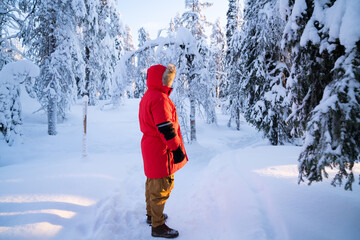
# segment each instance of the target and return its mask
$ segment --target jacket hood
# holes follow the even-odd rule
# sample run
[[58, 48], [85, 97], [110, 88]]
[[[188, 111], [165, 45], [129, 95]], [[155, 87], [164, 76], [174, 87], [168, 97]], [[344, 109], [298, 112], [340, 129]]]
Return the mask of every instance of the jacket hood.
[[163, 86], [162, 78], [164, 73], [166, 69], [166, 67], [162, 65], [153, 65], [155, 66], [151, 66], [147, 71], [147, 87], [150, 89], [156, 89], [163, 92], [168, 94], [168, 96], [171, 92], [171, 88], [167, 87], [168, 86]]

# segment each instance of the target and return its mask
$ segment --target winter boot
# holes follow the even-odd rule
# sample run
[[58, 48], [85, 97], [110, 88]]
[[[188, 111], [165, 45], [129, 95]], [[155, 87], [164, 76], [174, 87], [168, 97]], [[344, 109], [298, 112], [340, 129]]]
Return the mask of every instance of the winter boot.
[[165, 224], [164, 224], [157, 227], [152, 227], [152, 236], [154, 237], [171, 238], [175, 238], [179, 236], [179, 232], [176, 230], [170, 228]]
[[[152, 221], [152, 219], [150, 215], [146, 214], [147, 218], [146, 223], [147, 221], [147, 225], [148, 223], [151, 227]], [[166, 221], [168, 217], [168, 215], [164, 213], [163, 216], [164, 214], [164, 220], [166, 223]]]

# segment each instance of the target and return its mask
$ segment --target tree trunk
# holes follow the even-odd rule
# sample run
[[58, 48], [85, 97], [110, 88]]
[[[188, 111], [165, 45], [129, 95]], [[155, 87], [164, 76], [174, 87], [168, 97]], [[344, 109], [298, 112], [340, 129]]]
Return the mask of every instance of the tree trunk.
[[279, 143], [279, 137], [278, 130], [279, 132], [278, 125], [278, 119], [276, 115], [272, 117], [272, 125], [270, 131], [270, 141], [272, 145], [278, 145]]
[[[55, 135], [57, 134], [56, 130], [57, 118], [57, 92], [55, 88], [54, 79], [53, 73], [47, 72], [48, 75], [45, 77], [49, 79], [47, 79], [50, 84], [50, 89], [48, 93], [48, 106], [47, 104], [48, 112], [48, 134], [51, 135]], [[49, 30], [47, 56], [50, 60], [52, 54], [55, 52], [56, 46], [56, 38], [54, 34], [54, 28], [56, 24], [55, 10], [51, 8], [47, 11], [49, 11]], [[50, 61], [48, 61], [47, 64], [47, 68], [49, 67]]]
[[239, 132], [240, 128], [240, 109], [238, 105], [236, 107], [236, 114], [235, 118], [236, 124], [236, 128]]
[[195, 101], [193, 97], [191, 97], [190, 100], [190, 128], [191, 126], [190, 133], [190, 140], [192, 141], [196, 141], [196, 133], [195, 116]]
[[51, 135], [55, 135], [57, 134], [56, 130], [57, 116], [57, 107], [56, 98], [53, 96], [49, 96], [48, 111], [48, 134]]

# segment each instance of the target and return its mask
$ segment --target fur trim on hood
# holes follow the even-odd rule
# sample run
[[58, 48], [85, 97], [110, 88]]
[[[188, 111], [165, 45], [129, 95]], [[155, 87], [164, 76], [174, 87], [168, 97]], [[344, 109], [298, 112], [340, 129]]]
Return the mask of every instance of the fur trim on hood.
[[176, 67], [172, 64], [168, 64], [168, 65], [164, 73], [163, 72], [162, 81], [164, 85], [168, 85], [167, 83], [174, 80], [176, 73]]

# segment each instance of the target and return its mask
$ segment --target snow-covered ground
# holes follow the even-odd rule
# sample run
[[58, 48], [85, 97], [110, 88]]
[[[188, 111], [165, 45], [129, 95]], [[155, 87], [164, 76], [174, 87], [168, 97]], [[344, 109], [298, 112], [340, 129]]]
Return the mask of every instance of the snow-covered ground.
[[[73, 107], [68, 120], [58, 125], [58, 136], [47, 136], [46, 116], [39, 112], [32, 114], [39, 106], [32, 100], [23, 95], [23, 129], [24, 135], [23, 144], [16, 144], [9, 148], [4, 141], [0, 142], [0, 239], [125, 239], [150, 239], [150, 228], [145, 222], [144, 177], [140, 147], [141, 134], [138, 123], [138, 100], [126, 100], [118, 110], [101, 111], [99, 107], [89, 107], [88, 122], [88, 158], [82, 159], [82, 107], [80, 103]], [[197, 143], [185, 145], [190, 161], [182, 170], [175, 174], [175, 187], [164, 211], [169, 215], [168, 225], [179, 230], [181, 239], [265, 240], [269, 239], [290, 240], [314, 239], [318, 240], [359, 239], [360, 233], [360, 187], [356, 182], [352, 192], [332, 187], [329, 180], [309, 186], [297, 183], [297, 158], [301, 148], [293, 146], [272, 146], [247, 124], [242, 121], [241, 132], [226, 128], [227, 117], [219, 114], [218, 125], [206, 125], [200, 118], [197, 122]]]

